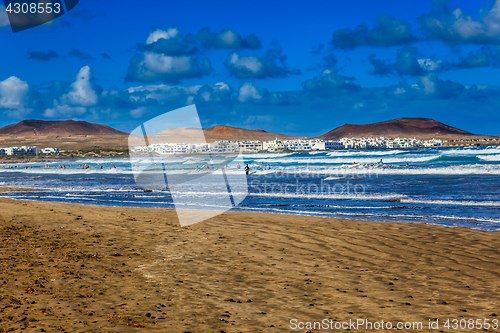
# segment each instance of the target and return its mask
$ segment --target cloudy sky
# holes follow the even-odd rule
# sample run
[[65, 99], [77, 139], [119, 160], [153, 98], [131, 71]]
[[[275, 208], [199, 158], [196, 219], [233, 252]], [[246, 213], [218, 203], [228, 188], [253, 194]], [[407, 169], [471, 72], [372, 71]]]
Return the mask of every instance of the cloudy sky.
[[402, 117], [429, 117], [475, 133], [500, 135], [500, 1], [388, 1], [259, 1], [104, 1], [80, 0], [79, 5], [69, 13], [52, 22], [36, 28], [13, 34], [9, 26], [4, 7], [0, 6], [0, 126], [26, 119], [77, 119], [107, 124], [128, 132], [146, 120], [179, 107], [196, 104], [204, 127], [225, 125], [307, 136], [316, 136], [345, 123], [368, 123]]

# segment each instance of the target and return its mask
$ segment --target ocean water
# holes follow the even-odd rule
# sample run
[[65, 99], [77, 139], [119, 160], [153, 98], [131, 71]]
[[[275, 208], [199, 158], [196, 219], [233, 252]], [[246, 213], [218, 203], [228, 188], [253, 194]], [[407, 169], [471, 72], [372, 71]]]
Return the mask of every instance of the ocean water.
[[[248, 163], [251, 171], [247, 179], [249, 193], [239, 206], [231, 210], [363, 219], [367, 220], [419, 222], [451, 226], [459, 226], [487, 230], [500, 230], [500, 147], [393, 150], [358, 151], [352, 150], [329, 152], [254, 154], [244, 155], [244, 164]], [[1, 193], [0, 196], [26, 200], [34, 200], [112, 206], [174, 208], [172, 193], [177, 207], [207, 209], [225, 209], [218, 199], [221, 194], [211, 191], [211, 187], [201, 183], [177, 187], [175, 193], [165, 190], [146, 191], [135, 184], [133, 171], [142, 161], [123, 159], [90, 159], [66, 162], [38, 163], [0, 165], [0, 186], [27, 187], [41, 190], [32, 192]], [[245, 196], [245, 185], [231, 187], [232, 194]], [[226, 172], [229, 177], [245, 172], [230, 165]], [[82, 164], [90, 165], [88, 169], [83, 169]]]

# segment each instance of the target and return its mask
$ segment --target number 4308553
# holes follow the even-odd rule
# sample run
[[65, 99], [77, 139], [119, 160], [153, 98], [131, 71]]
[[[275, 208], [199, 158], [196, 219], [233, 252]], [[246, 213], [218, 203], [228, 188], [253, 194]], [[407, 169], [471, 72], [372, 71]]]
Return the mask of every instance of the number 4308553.
[[461, 319], [462, 320], [455, 319], [451, 319], [453, 320], [448, 319], [444, 324], [444, 328], [451, 329], [487, 329], [485, 330], [492, 329], [498, 329], [499, 326], [498, 319], [492, 319], [490, 322], [490, 319]]
[[18, 13], [29, 14], [27, 13], [34, 14], [41, 14], [45, 13], [49, 14], [53, 13], [58, 14], [61, 12], [61, 3], [37, 3], [39, 4], [33, 3], [30, 4], [26, 3], [9, 3], [5, 10], [9, 13], [20, 14]]

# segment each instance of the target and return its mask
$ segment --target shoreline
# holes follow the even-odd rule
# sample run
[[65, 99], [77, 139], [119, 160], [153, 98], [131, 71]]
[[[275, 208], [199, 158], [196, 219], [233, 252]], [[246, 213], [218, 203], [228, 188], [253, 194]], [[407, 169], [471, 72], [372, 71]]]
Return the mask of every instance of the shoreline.
[[497, 319], [500, 290], [500, 240], [497, 233], [460, 227], [452, 228], [421, 223], [382, 222], [263, 213], [227, 212], [203, 222], [180, 228], [174, 210], [155, 208], [132, 208], [93, 206], [0, 198], [0, 232], [3, 242], [0, 252], [0, 282], [5, 286], [0, 309], [3, 328], [53, 331], [61, 328], [66, 331], [98, 330], [102, 332], [131, 331], [156, 332], [265, 332], [290, 331], [290, 319], [302, 321], [320, 321], [326, 318], [341, 322], [363, 318], [371, 321], [426, 322], [438, 318], [442, 326], [446, 319]]
[[[365, 219], [357, 217], [337, 217], [321, 215], [307, 215], [295, 213], [293, 211], [287, 212], [271, 212], [251, 210], [221, 210], [213, 209], [216, 211], [220, 211], [221, 213], [228, 212], [238, 214], [269, 214], [283, 217], [290, 216], [294, 217], [315, 218], [339, 220], [350, 220], [360, 222], [369, 223], [373, 222], [378, 223], [394, 223], [417, 224], [423, 224], [433, 226], [438, 226], [448, 228], [463, 228], [471, 230], [476, 230], [488, 232], [500, 232], [500, 229], [496, 230], [490, 230], [482, 228], [476, 228], [469, 226], [446, 225], [438, 222], [432, 222], [420, 220], [398, 220], [376, 219]], [[29, 199], [19, 199], [7, 198], [9, 199], [24, 202], [40, 202], [57, 204], [78, 205], [97, 208], [102, 207], [120, 209], [161, 209], [175, 212], [177, 208], [153, 207], [127, 206], [111, 205], [100, 205], [92, 203], [74, 203], [66, 202], [48, 201]], [[42, 192], [48, 189], [23, 188], [19, 187], [8, 187], [0, 186], [0, 193], [17, 192], [33, 192], [38, 191]], [[148, 192], [148, 190], [144, 190], [144, 192]]]
[[38, 163], [49, 162], [67, 162], [76, 161], [80, 159], [96, 159], [94, 160], [111, 158], [118, 159], [129, 159], [129, 156], [119, 155], [88, 156], [40, 156], [38, 157], [30, 155], [16, 155], [11, 158], [9, 157], [0, 157], [0, 164], [8, 164], [13, 163], [17, 164], [25, 162], [26, 163], [33, 163], [40, 162]]
[[[44, 156], [22, 155], [0, 155], [0, 164], [19, 163], [25, 162], [27, 163], [42, 162], [75, 161], [79, 159], [95, 159], [95, 160], [108, 158], [125, 159], [130, 159], [128, 152], [123, 153], [111, 154], [105, 154], [101, 155], [97, 154], [88, 155], [54, 156]], [[407, 147], [385, 148], [373, 148], [365, 149], [361, 148], [351, 149], [329, 150], [323, 150], [299, 151], [294, 150], [272, 151], [247, 152], [243, 153], [247, 155], [262, 154], [280, 154], [322, 152], [326, 153], [330, 152], [351, 151], [371, 151], [392, 150], [396, 151], [401, 150], [436, 149], [436, 150], [447, 149], [467, 148], [468, 147], [474, 148], [483, 147], [500, 147], [500, 143], [474, 143], [473, 145], [469, 144], [445, 145], [437, 147]], [[165, 155], [158, 155], [158, 157], [171, 157], [188, 156], [192, 155], [197, 156], [206, 156], [210, 154], [167, 154]]]

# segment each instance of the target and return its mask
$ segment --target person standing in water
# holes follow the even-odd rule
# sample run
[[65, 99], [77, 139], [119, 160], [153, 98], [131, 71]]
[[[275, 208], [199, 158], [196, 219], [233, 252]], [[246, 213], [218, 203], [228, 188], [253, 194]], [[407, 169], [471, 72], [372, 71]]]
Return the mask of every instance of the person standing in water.
[[249, 173], [249, 169], [250, 170], [248, 163], [245, 167], [246, 175], [250, 174]]

